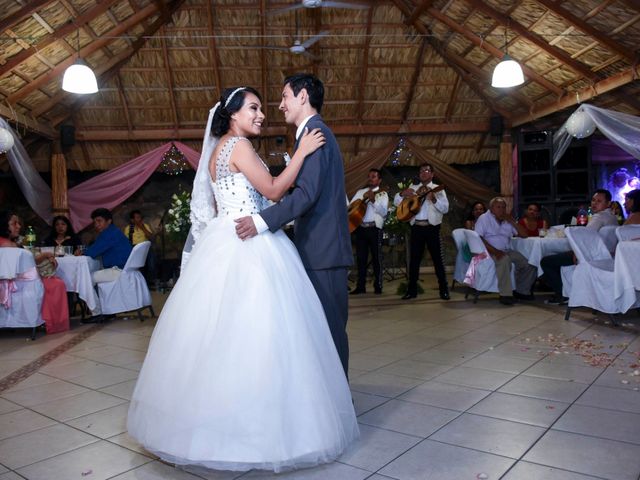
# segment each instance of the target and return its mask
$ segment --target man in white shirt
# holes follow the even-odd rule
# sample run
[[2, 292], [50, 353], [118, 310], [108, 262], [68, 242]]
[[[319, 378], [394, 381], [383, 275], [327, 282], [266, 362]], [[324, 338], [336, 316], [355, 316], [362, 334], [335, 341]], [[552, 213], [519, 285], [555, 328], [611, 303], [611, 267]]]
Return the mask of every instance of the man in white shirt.
[[[531, 292], [534, 283], [537, 277], [537, 269], [528, 263], [527, 259], [520, 253], [510, 249], [511, 237], [516, 235], [524, 238], [529, 237], [526, 228], [515, 221], [510, 212], [507, 212], [506, 201], [503, 197], [495, 197], [490, 202], [490, 208], [476, 220], [475, 230], [482, 239], [495, 263], [499, 292], [499, 302], [505, 305], [513, 305], [514, 299], [527, 300], [533, 300]], [[515, 265], [515, 278], [516, 284], [514, 290], [511, 281], [511, 264]]]
[[439, 294], [441, 299], [446, 300], [450, 299], [444, 267], [440, 231], [443, 214], [447, 213], [449, 208], [449, 201], [444, 190], [432, 192], [439, 186], [432, 182], [434, 175], [433, 167], [427, 163], [423, 163], [419, 170], [419, 184], [411, 186], [394, 196], [394, 203], [397, 207], [405, 199], [426, 193], [420, 210], [411, 222], [409, 275], [407, 292], [401, 299], [406, 300], [416, 298], [418, 277], [425, 246], [427, 247], [431, 256], [439, 286]]
[[[572, 251], [568, 251], [543, 257], [540, 264], [543, 271], [543, 278], [549, 287], [554, 291], [554, 295], [545, 302], [549, 304], [566, 305], [569, 299], [562, 295], [563, 287], [561, 272], [561, 267], [573, 265], [574, 261], [574, 256]], [[609, 225], [618, 225], [617, 217], [611, 211], [611, 205], [612, 195], [607, 189], [599, 189], [594, 192], [591, 201], [591, 210], [593, 214], [586, 227], [587, 228], [598, 230], [604, 226]]]
[[381, 173], [379, 169], [371, 168], [368, 174], [368, 186], [357, 191], [351, 200], [350, 205], [359, 200], [366, 202], [366, 210], [362, 222], [354, 231], [358, 274], [357, 287], [349, 293], [354, 294], [361, 294], [366, 293], [366, 282], [367, 262], [370, 250], [372, 259], [374, 274], [374, 294], [382, 294], [382, 246], [383, 226], [388, 210], [389, 199], [386, 191], [381, 190]]

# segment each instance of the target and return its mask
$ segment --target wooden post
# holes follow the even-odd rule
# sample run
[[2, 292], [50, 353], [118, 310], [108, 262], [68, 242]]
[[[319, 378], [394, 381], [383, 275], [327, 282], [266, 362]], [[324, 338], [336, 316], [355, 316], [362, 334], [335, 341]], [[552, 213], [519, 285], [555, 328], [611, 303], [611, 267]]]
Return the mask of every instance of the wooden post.
[[514, 207], [513, 173], [512, 154], [513, 150], [513, 146], [511, 141], [511, 137], [509, 133], [505, 133], [501, 139], [499, 151], [500, 155], [499, 161], [500, 169], [500, 188], [501, 194], [505, 199], [507, 203], [507, 211], [512, 211]]
[[54, 146], [51, 161], [52, 204], [53, 215], [63, 215], [68, 217], [69, 213], [67, 193], [67, 178], [66, 159], [60, 148], [58, 142], [54, 142]]

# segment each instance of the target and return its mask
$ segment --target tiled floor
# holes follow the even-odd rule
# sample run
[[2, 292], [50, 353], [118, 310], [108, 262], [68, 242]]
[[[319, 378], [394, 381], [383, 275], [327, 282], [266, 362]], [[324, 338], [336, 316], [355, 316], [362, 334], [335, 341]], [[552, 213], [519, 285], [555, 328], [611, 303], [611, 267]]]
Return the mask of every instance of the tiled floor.
[[[336, 462], [318, 468], [276, 475], [285, 479], [378, 480], [472, 480], [481, 479], [534, 480], [640, 479], [640, 315], [626, 314], [621, 328], [613, 328], [589, 311], [575, 311], [569, 323], [563, 320], [564, 309], [544, 305], [541, 300], [511, 307], [500, 306], [493, 295], [482, 296], [475, 306], [457, 290], [448, 303], [437, 300], [437, 291], [427, 285], [427, 292], [414, 301], [402, 302], [393, 292], [397, 283], [385, 284], [385, 294], [351, 297], [350, 325], [351, 361], [350, 382], [361, 427], [361, 439]], [[255, 479], [275, 477], [265, 472], [184, 472], [158, 461], [128, 437], [125, 426], [128, 404], [154, 323], [121, 318], [111, 322], [0, 395], [0, 480], [29, 479], [143, 480], [164, 479]], [[0, 380], [92, 327], [75, 325], [71, 332], [26, 341], [24, 332], [0, 331]], [[156, 294], [157, 312], [164, 298]]]

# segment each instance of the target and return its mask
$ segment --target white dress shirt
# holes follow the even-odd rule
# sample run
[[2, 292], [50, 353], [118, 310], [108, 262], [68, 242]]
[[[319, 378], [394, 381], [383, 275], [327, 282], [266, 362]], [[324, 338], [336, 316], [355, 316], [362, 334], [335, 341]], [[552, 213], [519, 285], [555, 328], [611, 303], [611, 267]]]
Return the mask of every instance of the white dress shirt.
[[[420, 210], [416, 216], [409, 221], [412, 226], [416, 220], [427, 220], [430, 225], [440, 225], [442, 222], [443, 214], [447, 213], [449, 209], [449, 204], [447, 196], [444, 190], [434, 193], [435, 203], [427, 199], [424, 201]], [[394, 205], [399, 206], [403, 199], [399, 191], [394, 198]], [[438, 185], [432, 182], [431, 182], [425, 186], [430, 189], [436, 188]], [[409, 187], [416, 192], [423, 184], [419, 184], [417, 185], [412, 185]]]
[[[363, 218], [363, 223], [375, 222], [377, 228], [382, 228], [388, 211], [389, 198], [386, 191], [379, 191], [381, 187], [377, 187], [372, 189], [376, 194], [374, 203], [368, 201], [366, 212]], [[365, 193], [369, 191], [369, 187], [358, 190], [353, 197], [350, 203], [364, 198]]]

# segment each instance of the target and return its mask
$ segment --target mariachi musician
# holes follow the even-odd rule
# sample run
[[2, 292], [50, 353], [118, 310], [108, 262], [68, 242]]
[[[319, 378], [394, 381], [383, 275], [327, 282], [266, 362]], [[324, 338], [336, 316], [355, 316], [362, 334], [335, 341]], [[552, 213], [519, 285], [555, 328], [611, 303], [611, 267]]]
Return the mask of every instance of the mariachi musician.
[[389, 201], [387, 192], [381, 188], [381, 173], [379, 169], [371, 168], [368, 174], [368, 182], [367, 187], [358, 190], [350, 202], [350, 206], [366, 202], [366, 211], [359, 226], [354, 230], [358, 275], [356, 288], [352, 290], [350, 294], [359, 294], [366, 293], [366, 276], [368, 255], [370, 250], [371, 252], [374, 274], [374, 294], [382, 294], [382, 229], [388, 210]]
[[394, 203], [397, 207], [404, 199], [420, 196], [423, 203], [418, 213], [410, 221], [411, 225], [409, 275], [407, 292], [401, 299], [406, 300], [417, 297], [417, 285], [420, 266], [425, 246], [427, 247], [431, 256], [439, 285], [439, 294], [441, 299], [446, 300], [450, 299], [443, 261], [440, 231], [443, 215], [448, 212], [449, 204], [446, 194], [444, 190], [434, 191], [439, 186], [432, 182], [434, 176], [433, 167], [427, 163], [423, 163], [419, 169], [419, 176], [420, 184], [411, 186], [395, 195]]

